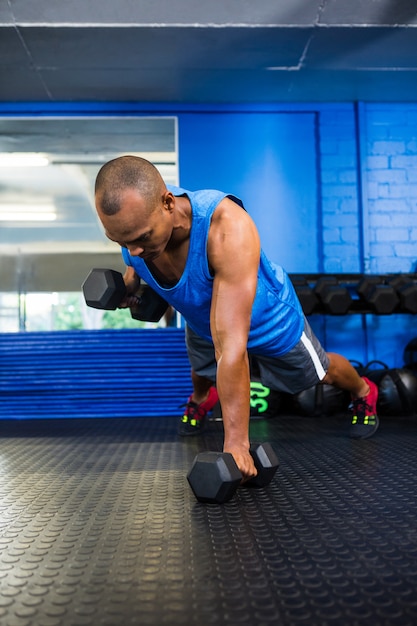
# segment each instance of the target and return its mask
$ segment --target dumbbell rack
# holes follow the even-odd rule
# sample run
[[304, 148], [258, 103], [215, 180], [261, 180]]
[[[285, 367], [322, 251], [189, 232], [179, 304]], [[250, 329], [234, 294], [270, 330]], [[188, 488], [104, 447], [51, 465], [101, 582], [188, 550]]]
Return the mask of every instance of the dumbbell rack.
[[333, 315], [360, 314], [369, 314], [384, 315], [396, 313], [417, 314], [417, 273], [379, 274], [375, 275], [363, 274], [317, 274], [299, 274], [289, 274], [306, 315], [318, 314]]

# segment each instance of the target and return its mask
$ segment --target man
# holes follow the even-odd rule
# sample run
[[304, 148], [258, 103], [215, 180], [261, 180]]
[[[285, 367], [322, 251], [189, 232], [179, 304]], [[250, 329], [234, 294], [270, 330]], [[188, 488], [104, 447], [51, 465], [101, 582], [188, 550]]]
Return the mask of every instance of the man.
[[[224, 451], [232, 454], [244, 478], [252, 478], [256, 472], [249, 450], [250, 377], [248, 352], [255, 355], [264, 384], [276, 389], [296, 393], [321, 381], [347, 390], [351, 393], [353, 409], [352, 437], [369, 437], [379, 426], [376, 412], [377, 388], [370, 380], [361, 377], [342, 355], [325, 352], [312, 332], [287, 275], [282, 268], [271, 264], [261, 250], [258, 231], [238, 198], [219, 191], [207, 190], [192, 192], [165, 185], [157, 169], [148, 161], [134, 156], [123, 156], [106, 163], [97, 174], [95, 194], [97, 212], [109, 239], [120, 244], [127, 269], [124, 277], [128, 295], [120, 306], [134, 306], [140, 277], [182, 314], [187, 323], [187, 347], [192, 367], [193, 393], [183, 420], [185, 431], [199, 427], [201, 420], [217, 398], [213, 385], [214, 377], [221, 405], [224, 428]], [[212, 345], [216, 364], [212, 364]]]

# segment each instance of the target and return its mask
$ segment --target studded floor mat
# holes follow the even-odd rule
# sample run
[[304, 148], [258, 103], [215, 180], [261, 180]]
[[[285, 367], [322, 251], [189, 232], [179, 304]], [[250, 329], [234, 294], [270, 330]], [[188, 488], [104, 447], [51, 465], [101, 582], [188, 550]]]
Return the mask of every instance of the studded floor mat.
[[182, 439], [177, 436], [175, 418], [0, 421], [0, 626], [90, 626], [161, 625], [207, 626], [216, 624], [235, 626], [414, 626], [417, 622], [417, 418], [386, 418], [374, 438], [357, 442], [346, 437], [347, 425], [342, 418], [304, 418], [282, 416], [250, 424], [252, 441], [271, 441], [280, 459], [280, 467], [270, 486], [261, 490], [239, 489], [233, 500], [222, 506], [197, 503], [185, 478], [196, 452], [222, 448], [222, 424], [212, 421], [203, 437]]

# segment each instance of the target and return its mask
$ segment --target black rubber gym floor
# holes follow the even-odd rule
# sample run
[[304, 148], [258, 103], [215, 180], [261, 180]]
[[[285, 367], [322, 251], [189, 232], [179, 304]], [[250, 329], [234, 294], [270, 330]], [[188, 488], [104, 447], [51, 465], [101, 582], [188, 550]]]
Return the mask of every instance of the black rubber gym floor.
[[251, 423], [252, 441], [271, 441], [282, 463], [272, 483], [263, 490], [239, 489], [233, 500], [222, 506], [197, 503], [185, 478], [196, 452], [222, 448], [222, 423], [211, 422], [204, 437], [181, 439], [176, 436], [176, 418], [0, 421], [0, 626], [220, 625], [281, 626], [414, 626], [417, 622], [417, 523], [416, 450], [417, 418], [385, 418], [378, 433], [368, 441], [353, 441], [346, 437], [346, 420], [341, 418], [303, 418], [284, 416]]

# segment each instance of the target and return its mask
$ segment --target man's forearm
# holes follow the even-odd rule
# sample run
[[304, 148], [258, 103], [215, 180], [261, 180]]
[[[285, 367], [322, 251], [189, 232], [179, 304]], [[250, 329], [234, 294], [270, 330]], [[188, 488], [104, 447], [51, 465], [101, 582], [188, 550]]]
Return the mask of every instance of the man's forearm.
[[222, 409], [222, 413], [224, 426], [224, 448], [227, 449], [238, 447], [248, 449], [249, 445], [250, 388], [250, 382], [249, 365], [247, 357], [236, 363], [229, 363], [227, 358], [221, 357], [218, 362], [217, 375], [217, 388]]

